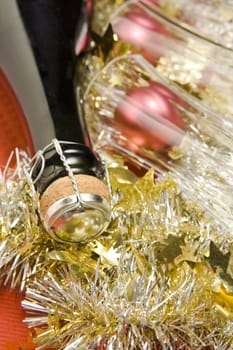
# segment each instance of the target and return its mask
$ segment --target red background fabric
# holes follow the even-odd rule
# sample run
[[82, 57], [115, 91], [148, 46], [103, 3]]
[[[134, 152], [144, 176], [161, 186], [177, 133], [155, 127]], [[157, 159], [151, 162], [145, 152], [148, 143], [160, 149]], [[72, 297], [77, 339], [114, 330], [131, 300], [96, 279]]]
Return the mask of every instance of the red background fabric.
[[[4, 288], [0, 292], [0, 350], [12, 350], [19, 349], [20, 344], [25, 344], [28, 342], [30, 335], [30, 331], [25, 323], [23, 323], [23, 319], [25, 318], [25, 314], [21, 306], [21, 302], [23, 298], [23, 295], [17, 291], [10, 291]], [[24, 347], [25, 350], [27, 349]]]

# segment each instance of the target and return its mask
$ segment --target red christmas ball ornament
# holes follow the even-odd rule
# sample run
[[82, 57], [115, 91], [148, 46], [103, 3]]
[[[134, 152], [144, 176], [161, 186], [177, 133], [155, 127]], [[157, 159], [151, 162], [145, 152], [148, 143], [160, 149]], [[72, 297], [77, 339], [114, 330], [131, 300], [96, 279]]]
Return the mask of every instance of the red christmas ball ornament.
[[115, 111], [115, 122], [118, 129], [127, 140], [128, 145], [133, 152], [141, 148], [144, 148], [152, 150], [161, 150], [167, 147], [171, 147], [180, 144], [182, 138], [184, 134], [184, 125], [182, 119], [182, 115], [177, 105], [185, 106], [185, 102], [166, 87], [160, 83], [151, 81], [148, 86], [139, 87], [135, 87], [129, 90], [122, 101], [120, 102]]
[[154, 6], [158, 7], [160, 4], [160, 0], [141, 0], [141, 2], [149, 6], [154, 7]]
[[133, 12], [128, 12], [123, 16], [128, 19], [144, 28], [155, 32], [163, 34], [167, 34], [168, 32], [164, 25], [163, 25], [158, 21], [154, 18], [143, 11], [131, 11]]
[[149, 84], [150, 88], [154, 90], [156, 92], [162, 95], [169, 100], [174, 102], [184, 107], [185, 108], [187, 107], [187, 103], [181, 98], [164, 85], [158, 82], [154, 81], [150, 81]]
[[158, 34], [165, 36], [167, 36], [169, 33], [165, 26], [158, 21], [153, 17], [149, 15], [141, 9], [133, 9], [132, 11], [125, 13], [122, 17], [118, 17], [112, 22], [112, 26], [114, 31], [118, 36], [120, 40], [124, 41], [132, 45], [142, 53], [142, 55], [150, 61], [153, 61], [159, 57], [164, 53], [164, 46], [162, 42], [162, 38]]

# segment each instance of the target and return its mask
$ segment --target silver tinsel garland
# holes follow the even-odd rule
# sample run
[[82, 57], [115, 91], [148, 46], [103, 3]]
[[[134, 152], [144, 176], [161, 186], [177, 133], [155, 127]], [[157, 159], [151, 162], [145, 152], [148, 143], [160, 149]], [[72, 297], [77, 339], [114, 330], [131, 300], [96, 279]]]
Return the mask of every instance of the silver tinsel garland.
[[[26, 321], [36, 334], [37, 349], [45, 349], [51, 347], [57, 349], [194, 349], [208, 349], [229, 350], [232, 343], [232, 285], [230, 271], [230, 263], [226, 266], [225, 255], [231, 256], [231, 247], [222, 251], [223, 236], [221, 243], [215, 226], [203, 214], [202, 210], [195, 204], [184, 200], [175, 182], [169, 178], [154, 182], [154, 173], [152, 169], [139, 179], [119, 160], [109, 169], [114, 202], [111, 224], [99, 239], [82, 245], [73, 245], [56, 243], [52, 241], [42, 227], [36, 209], [36, 200], [28, 175], [28, 162], [24, 160], [18, 162], [17, 171], [1, 180], [1, 194], [1, 284], [11, 282], [12, 287], [19, 285], [21, 289], [26, 289], [26, 298], [22, 303], [28, 314]], [[213, 253], [222, 256], [222, 260], [214, 260]]]

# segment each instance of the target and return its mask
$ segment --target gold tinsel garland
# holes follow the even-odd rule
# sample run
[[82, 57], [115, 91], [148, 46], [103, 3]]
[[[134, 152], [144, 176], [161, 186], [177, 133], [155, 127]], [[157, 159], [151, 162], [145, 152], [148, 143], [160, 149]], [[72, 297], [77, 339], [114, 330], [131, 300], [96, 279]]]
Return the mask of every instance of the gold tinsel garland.
[[[22, 289], [26, 288], [26, 298], [22, 305], [28, 311], [27, 324], [35, 329], [37, 335], [35, 341], [39, 344], [37, 349], [45, 349], [50, 346], [59, 349], [163, 349], [230, 349], [233, 339], [233, 312], [232, 279], [230, 274], [231, 244], [223, 254], [216, 229], [195, 204], [184, 200], [176, 184], [171, 178], [159, 179], [155, 182], [153, 168], [139, 179], [118, 159], [114, 165], [108, 165], [114, 201], [111, 223], [103, 235], [96, 240], [83, 245], [67, 245], [53, 242], [44, 230], [38, 217], [36, 197], [30, 182], [27, 162], [20, 160], [14, 174], [1, 179], [1, 247], [0, 251], [1, 271], [1, 284], [11, 282], [12, 287], [19, 285]], [[214, 259], [219, 255], [223, 259]]]

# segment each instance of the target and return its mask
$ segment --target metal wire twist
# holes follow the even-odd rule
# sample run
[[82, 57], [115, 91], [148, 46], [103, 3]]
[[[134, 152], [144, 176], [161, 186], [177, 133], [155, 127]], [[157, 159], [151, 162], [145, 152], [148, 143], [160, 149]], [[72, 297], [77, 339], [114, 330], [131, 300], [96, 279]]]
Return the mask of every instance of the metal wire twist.
[[57, 139], [53, 139], [53, 141], [52, 141], [61, 160], [66, 170], [68, 175], [70, 178], [74, 191], [75, 195], [77, 199], [77, 203], [79, 208], [83, 208], [82, 201], [80, 193], [77, 182], [73, 173], [68, 163], [58, 140]]

